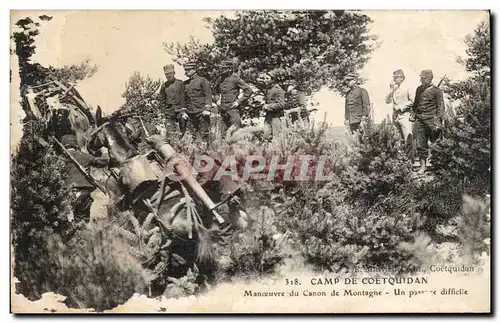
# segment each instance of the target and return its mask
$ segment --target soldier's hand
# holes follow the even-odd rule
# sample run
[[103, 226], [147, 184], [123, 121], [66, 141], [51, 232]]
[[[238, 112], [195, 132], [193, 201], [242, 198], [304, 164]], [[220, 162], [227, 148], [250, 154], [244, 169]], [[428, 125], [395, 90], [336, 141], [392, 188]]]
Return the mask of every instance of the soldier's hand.
[[344, 123], [345, 126], [349, 126], [349, 120], [345, 120]]
[[236, 101], [231, 104], [231, 108], [237, 108], [239, 105], [240, 104]]
[[202, 115], [205, 116], [209, 116], [211, 114], [210, 111], [206, 110], [204, 110], [203, 112], [202, 110]]

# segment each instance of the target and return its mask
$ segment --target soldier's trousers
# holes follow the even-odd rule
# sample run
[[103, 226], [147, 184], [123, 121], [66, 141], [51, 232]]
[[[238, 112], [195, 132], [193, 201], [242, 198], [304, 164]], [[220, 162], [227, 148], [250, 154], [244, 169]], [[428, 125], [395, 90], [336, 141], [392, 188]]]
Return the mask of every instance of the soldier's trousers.
[[267, 113], [265, 117], [265, 124], [264, 135], [266, 139], [270, 140], [277, 137], [281, 131], [281, 120], [279, 115]]
[[209, 137], [210, 120], [209, 117], [204, 115], [200, 112], [196, 113], [188, 113], [189, 118], [187, 124], [187, 129], [190, 129], [194, 136], [200, 136], [204, 141], [208, 141]]
[[309, 115], [304, 113], [300, 113], [300, 114], [297, 112], [295, 112], [290, 114], [291, 121], [292, 123], [296, 123], [297, 121], [301, 121], [307, 123], [311, 120], [309, 120]]
[[227, 110], [223, 110], [221, 111], [223, 123], [223, 127], [222, 132], [225, 133], [232, 125], [235, 130], [240, 128], [241, 126], [241, 120], [240, 113], [238, 109], [231, 109]]
[[439, 124], [439, 120], [436, 118], [430, 118], [432, 119], [423, 120], [417, 119], [414, 124], [414, 129], [416, 138], [417, 146], [417, 154], [420, 160], [427, 159], [429, 151], [429, 142], [434, 143], [438, 139], [440, 135]]
[[413, 127], [414, 127], [413, 123], [409, 121], [410, 113], [408, 112], [402, 113], [398, 111], [394, 110], [393, 113], [393, 121], [401, 137], [403, 142], [406, 155], [412, 160], [414, 159], [414, 147], [413, 140], [414, 142]]

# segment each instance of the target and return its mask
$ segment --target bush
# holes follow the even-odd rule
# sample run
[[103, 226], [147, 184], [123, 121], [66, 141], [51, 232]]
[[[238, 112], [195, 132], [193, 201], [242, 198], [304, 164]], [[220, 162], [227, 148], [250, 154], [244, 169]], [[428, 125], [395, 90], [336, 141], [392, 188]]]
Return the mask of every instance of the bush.
[[338, 191], [347, 202], [356, 202], [356, 204], [364, 204], [368, 207], [372, 205], [381, 197], [387, 196], [390, 192], [399, 192], [405, 184], [409, 181], [411, 173], [411, 163], [404, 152], [399, 135], [390, 121], [385, 120], [378, 126], [368, 122], [363, 124], [360, 134], [354, 136], [352, 146], [338, 157], [342, 162], [338, 165], [337, 174], [333, 181]]
[[450, 116], [443, 131], [441, 140], [437, 141], [432, 150], [431, 161], [436, 168], [435, 172], [441, 181], [450, 181], [455, 185], [463, 186], [464, 193], [483, 195], [490, 192], [491, 174], [490, 170], [491, 164], [491, 103], [486, 101], [478, 101], [473, 103], [469, 102], [463, 103], [459, 108], [459, 114]]
[[266, 207], [261, 207], [259, 211], [252, 212], [254, 216], [252, 225], [246, 230], [242, 232], [235, 232], [227, 239], [225, 244], [218, 247], [216, 251], [218, 253], [217, 260], [217, 275], [216, 280], [220, 282], [236, 276], [246, 278], [254, 278], [275, 272], [278, 267], [283, 264], [285, 259], [289, 258], [295, 253], [290, 243], [288, 233], [279, 231], [276, 219], [276, 213]]
[[99, 229], [89, 229], [78, 231], [71, 240], [65, 243], [57, 236], [53, 236], [49, 241], [49, 247], [50, 253], [48, 259], [43, 260], [51, 279], [47, 282], [49, 290], [67, 296], [66, 302], [69, 307], [76, 308], [93, 308], [97, 311], [108, 310], [126, 302], [135, 293], [147, 293], [150, 277], [148, 271], [144, 270], [134, 255], [129, 252], [130, 246], [127, 241], [118, 237], [110, 227], [106, 226]]
[[464, 194], [463, 201], [463, 208], [461, 214], [461, 220], [458, 224], [459, 237], [464, 255], [469, 261], [475, 261], [478, 255], [485, 252], [489, 255], [489, 241], [491, 237], [491, 212], [489, 199], [484, 199], [474, 198]]
[[411, 241], [422, 226], [425, 219], [414, 209], [414, 201], [404, 201], [403, 196], [390, 194], [368, 208], [362, 204], [344, 202], [339, 196], [339, 190], [331, 183], [318, 191], [314, 197], [306, 196], [307, 201], [293, 203], [283, 218], [287, 227], [294, 232], [306, 260], [320, 269], [336, 272], [343, 270], [353, 271], [356, 266], [363, 267], [394, 267], [405, 273], [415, 269], [418, 262], [413, 259], [413, 255], [399, 248], [400, 243]]
[[45, 273], [47, 269], [40, 261], [48, 256], [50, 251], [47, 247], [47, 238], [55, 233], [64, 237], [72, 230], [72, 225], [67, 218], [70, 213], [70, 195], [66, 189], [65, 178], [65, 162], [61, 157], [56, 155], [52, 148], [46, 146], [37, 138], [41, 138], [42, 126], [33, 120], [25, 123], [23, 130], [23, 134], [17, 153], [12, 160], [11, 179], [11, 210], [12, 240], [15, 262], [13, 275], [19, 279], [18, 291], [31, 299], [39, 298], [45, 292], [52, 291], [45, 286], [50, 278]]

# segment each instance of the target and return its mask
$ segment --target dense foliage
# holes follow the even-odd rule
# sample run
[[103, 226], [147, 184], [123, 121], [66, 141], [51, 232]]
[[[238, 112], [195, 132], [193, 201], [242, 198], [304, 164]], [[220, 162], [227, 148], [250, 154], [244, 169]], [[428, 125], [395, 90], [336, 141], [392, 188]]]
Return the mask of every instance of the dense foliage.
[[482, 22], [472, 34], [466, 37], [467, 51], [468, 57], [459, 59], [472, 74], [469, 78], [460, 82], [447, 84], [447, 91], [457, 103], [457, 108], [448, 115], [441, 139], [435, 146], [432, 156], [432, 163], [437, 167], [436, 172], [440, 177], [442, 181], [452, 181], [454, 185], [462, 186], [464, 193], [479, 195], [490, 192], [491, 172], [491, 119], [492, 111], [490, 65], [490, 31], [488, 22]]
[[255, 85], [258, 73], [265, 71], [275, 75], [280, 80], [291, 77], [297, 79], [299, 86], [307, 93], [317, 92], [323, 85], [344, 93], [345, 88], [344, 77], [350, 72], [355, 72], [364, 66], [375, 46], [375, 37], [367, 32], [371, 19], [362, 13], [341, 11], [309, 10], [311, 11], [247, 11], [237, 12], [235, 17], [221, 16], [215, 20], [209, 19], [205, 20], [213, 35], [215, 41], [211, 44], [203, 44], [193, 38], [188, 44], [166, 43], [167, 52], [176, 56], [177, 60], [181, 62], [187, 59], [194, 61], [199, 69], [199, 73], [211, 80], [216, 92], [216, 85], [221, 82], [221, 71], [218, 67], [223, 60], [237, 57], [241, 64], [240, 72], [244, 80]]

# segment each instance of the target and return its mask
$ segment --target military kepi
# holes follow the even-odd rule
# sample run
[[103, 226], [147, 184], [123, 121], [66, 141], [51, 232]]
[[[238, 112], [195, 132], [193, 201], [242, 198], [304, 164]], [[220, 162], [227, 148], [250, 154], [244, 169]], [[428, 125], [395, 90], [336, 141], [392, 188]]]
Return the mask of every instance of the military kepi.
[[393, 76], [402, 76], [403, 78], [405, 77], [404, 73], [402, 69], [398, 69], [393, 72]]
[[175, 71], [174, 66], [175, 65], [169, 64], [168, 64], [163, 67], [164, 73], [173, 73]]
[[183, 66], [185, 70], [190, 70], [195, 69], [196, 65], [192, 62], [186, 62]]
[[433, 77], [433, 73], [432, 70], [428, 69], [424, 70], [422, 70], [420, 74], [420, 77], [431, 77], [431, 78]]

